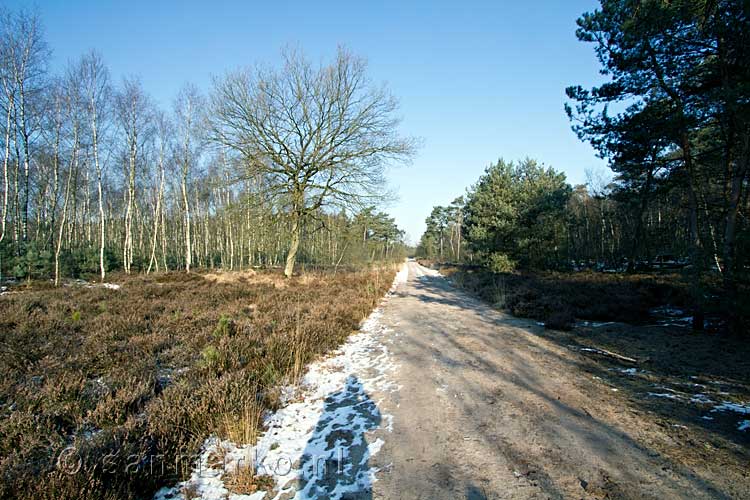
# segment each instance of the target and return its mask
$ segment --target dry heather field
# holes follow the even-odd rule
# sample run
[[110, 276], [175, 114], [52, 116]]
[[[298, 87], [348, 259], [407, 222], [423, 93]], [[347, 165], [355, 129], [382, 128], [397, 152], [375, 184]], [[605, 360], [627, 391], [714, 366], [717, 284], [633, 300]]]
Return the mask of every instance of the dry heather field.
[[[191, 464], [183, 458], [197, 453], [205, 438], [211, 433], [241, 441], [254, 437], [261, 413], [278, 406], [278, 387], [297, 378], [307, 363], [341, 343], [373, 309], [391, 284], [396, 269], [388, 268], [354, 272], [310, 273], [287, 280], [275, 272], [200, 274], [170, 273], [145, 276], [114, 275], [110, 280], [120, 288], [71, 283], [56, 289], [44, 282], [16, 285], [0, 297], [0, 404], [0, 498], [139, 498], [149, 496], [157, 487], [185, 476]], [[82, 465], [76, 474], [65, 473], [70, 460], [58, 462], [61, 452], [71, 445], [75, 446]]]

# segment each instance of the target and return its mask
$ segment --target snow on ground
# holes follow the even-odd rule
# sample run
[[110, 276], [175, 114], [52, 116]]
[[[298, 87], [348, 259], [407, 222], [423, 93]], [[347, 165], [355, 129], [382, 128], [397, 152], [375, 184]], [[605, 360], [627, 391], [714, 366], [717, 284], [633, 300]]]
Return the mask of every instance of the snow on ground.
[[113, 290], [117, 290], [121, 288], [119, 284], [109, 283], [103, 282], [105, 283], [89, 283], [85, 285], [88, 288], [95, 288], [99, 287]]
[[696, 394], [695, 394], [690, 398], [690, 402], [698, 404], [713, 404], [714, 402], [710, 397], [704, 394], [700, 393]]
[[656, 315], [672, 317], [681, 317], [686, 315], [684, 310], [673, 306], [667, 305], [662, 306], [651, 309], [651, 313]]
[[682, 399], [678, 395], [670, 393], [661, 393], [647, 392], [648, 396], [655, 397], [671, 399]]
[[[623, 374], [629, 376], [635, 376], [638, 372], [639, 371], [635, 368], [619, 368], [616, 370]], [[642, 372], [645, 373], [645, 372], [646, 371]]]
[[[728, 401], [723, 401], [721, 404], [714, 406], [710, 413], [723, 412], [731, 412], [743, 415], [750, 415], [750, 404], [742, 403], [736, 403]], [[744, 431], [750, 429], [750, 420], [744, 419], [737, 422], [737, 431]]]
[[692, 316], [688, 315], [684, 310], [670, 305], [664, 305], [650, 310], [651, 315], [655, 316], [658, 320], [653, 326], [665, 327], [674, 326], [680, 327], [689, 326], [692, 324]]
[[[117, 290], [121, 287], [119, 284], [109, 283], [97, 283], [89, 282], [80, 279], [70, 280], [70, 281], [63, 284], [65, 286], [83, 286], [87, 288], [96, 288], [100, 287], [113, 290]], [[21, 293], [20, 291], [16, 290], [11, 290], [6, 286], [0, 286], [0, 296]], [[15, 283], [15, 281], [8, 280], [7, 283]], [[54, 282], [54, 280], [50, 280], [50, 282]]]
[[[285, 387], [282, 392], [286, 405], [264, 420], [265, 432], [254, 447], [219, 440], [213, 437], [206, 440], [200, 458], [188, 480], [170, 488], [162, 488], [155, 496], [155, 500], [184, 498], [182, 491], [191, 490], [204, 499], [257, 500], [267, 497], [277, 499], [341, 498], [353, 492], [370, 491], [377, 469], [368, 465], [369, 458], [377, 453], [385, 442], [370, 438], [370, 433], [377, 428], [391, 429], [392, 417], [380, 412], [377, 401], [370, 399], [374, 393], [392, 391], [398, 388], [388, 377], [394, 368], [389, 352], [381, 337], [391, 331], [381, 324], [382, 308], [378, 307], [362, 324], [359, 331], [328, 357], [310, 365], [300, 385]], [[246, 466], [253, 463], [257, 474], [273, 476], [276, 487], [271, 493], [259, 492], [250, 495], [233, 494], [224, 486], [223, 474]], [[398, 285], [407, 281], [408, 268], [404, 263], [396, 276], [387, 299]], [[220, 466], [210, 467], [211, 459], [221, 447], [226, 457]]]
[[597, 328], [609, 325], [617, 324], [614, 322], [604, 322], [584, 321], [578, 321], [575, 325], [586, 327], [590, 327]]
[[723, 401], [722, 403], [716, 406], [712, 410], [712, 412], [720, 412], [729, 411], [741, 414], [750, 414], [750, 404], [741, 404], [735, 403], [728, 401]]
[[676, 318], [669, 320], [658, 321], [655, 325], [650, 326], [665, 327], [686, 327], [692, 325], [693, 320], [692, 316], [688, 316], [680, 318]]
[[[724, 401], [717, 405], [709, 395], [702, 393], [682, 395], [671, 389], [661, 386], [656, 386], [668, 392], [647, 392], [646, 394], [651, 397], [670, 399], [678, 401], [687, 402], [698, 405], [713, 405], [709, 413], [724, 413], [728, 412], [743, 415], [750, 415], [750, 404], [744, 403], [737, 403], [729, 401]], [[744, 431], [750, 429], [750, 420], [745, 419], [738, 421], [737, 430]], [[714, 421], [714, 416], [708, 415], [704, 415], [700, 417], [707, 421]]]

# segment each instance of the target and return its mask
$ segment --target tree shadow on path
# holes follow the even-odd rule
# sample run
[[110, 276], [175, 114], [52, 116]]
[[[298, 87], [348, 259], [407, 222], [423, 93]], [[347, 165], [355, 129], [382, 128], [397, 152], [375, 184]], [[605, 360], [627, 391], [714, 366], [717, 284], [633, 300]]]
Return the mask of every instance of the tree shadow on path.
[[348, 376], [344, 388], [327, 396], [323, 412], [306, 446], [301, 459], [301, 477], [298, 481], [296, 498], [343, 499], [351, 499], [364, 500], [372, 498], [372, 471], [368, 464], [371, 449], [364, 434], [380, 426], [381, 416], [376, 404], [370, 398], [356, 376]]

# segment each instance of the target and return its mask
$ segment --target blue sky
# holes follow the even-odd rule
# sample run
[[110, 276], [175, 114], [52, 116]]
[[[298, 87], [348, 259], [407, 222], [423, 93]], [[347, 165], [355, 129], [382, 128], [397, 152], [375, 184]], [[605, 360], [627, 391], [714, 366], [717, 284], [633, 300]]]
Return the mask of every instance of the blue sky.
[[489, 1], [485, 2], [399, 1], [346, 2], [228, 1], [112, 1], [51, 0], [34, 2], [4, 1], [11, 7], [36, 5], [42, 17], [56, 69], [93, 47], [100, 51], [117, 82], [124, 75], [140, 77], [147, 91], [165, 108], [170, 107], [174, 95], [185, 82], [191, 82], [208, 92], [212, 76], [244, 65], [277, 60], [281, 46], [297, 44], [314, 60], [331, 57], [340, 43], [368, 59], [373, 80], [385, 82], [401, 102], [402, 133], [422, 138], [424, 145], [411, 165], [390, 170], [389, 179], [400, 198], [386, 208], [416, 242], [424, 228], [424, 220], [434, 205], [449, 203], [476, 180], [488, 164], [500, 157], [515, 159], [530, 156], [565, 172], [571, 184], [585, 181], [585, 169], [602, 167], [605, 163], [575, 137], [563, 110], [565, 86], [572, 84], [589, 86], [601, 80], [592, 47], [575, 39], [575, 20], [581, 13], [595, 9], [597, 2], [585, 0], [521, 2]]

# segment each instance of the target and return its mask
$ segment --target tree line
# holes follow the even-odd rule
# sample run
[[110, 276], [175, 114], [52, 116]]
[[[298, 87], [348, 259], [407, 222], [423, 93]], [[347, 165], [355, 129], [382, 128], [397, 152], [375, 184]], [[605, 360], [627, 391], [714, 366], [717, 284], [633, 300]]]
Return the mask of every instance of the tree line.
[[465, 195], [457, 198], [449, 206], [435, 206], [426, 221], [426, 230], [420, 241], [418, 253], [426, 257], [446, 261], [488, 264], [499, 272], [508, 272], [520, 268], [545, 269], [577, 269], [588, 268], [626, 271], [632, 260], [634, 267], [646, 265], [657, 257], [669, 255], [676, 263], [687, 254], [686, 234], [680, 222], [685, 216], [675, 207], [673, 194], [656, 195], [643, 214], [640, 251], [632, 253], [638, 200], [628, 196], [616, 179], [609, 179], [603, 172], [587, 171], [587, 183], [571, 186], [564, 174], [533, 159], [527, 158], [516, 162], [501, 159], [487, 167], [484, 173]]
[[50, 72], [51, 55], [38, 15], [31, 11], [0, 11], [0, 69], [3, 160], [0, 241], [0, 274], [21, 277], [73, 276], [96, 274], [103, 281], [108, 271], [145, 272], [214, 267], [241, 269], [253, 266], [282, 266], [290, 277], [298, 260], [311, 265], [338, 266], [398, 257], [405, 253], [404, 234], [390, 217], [375, 208], [388, 197], [382, 173], [389, 164], [407, 161], [415, 151], [415, 141], [398, 135], [397, 102], [386, 89], [369, 80], [364, 61], [341, 48], [331, 63], [314, 66], [297, 50], [285, 50], [280, 68], [257, 67], [236, 71], [217, 79], [207, 96], [190, 83], [181, 87], [169, 110], [161, 109], [134, 76], [115, 83], [101, 55], [92, 49], [57, 74]]
[[[747, 287], [750, 249], [748, 173], [750, 165], [750, 24], [748, 3], [739, 0], [711, 1], [603, 0], [600, 8], [577, 19], [579, 40], [593, 44], [607, 82], [590, 89], [572, 85], [566, 91], [570, 101], [564, 106], [578, 137], [592, 144], [611, 169], [615, 178], [604, 183], [592, 175], [585, 185], [569, 186], [563, 175], [532, 160], [492, 164], [461, 201], [433, 210], [420, 244], [422, 255], [482, 263], [499, 272], [517, 267], [578, 268], [584, 265], [632, 271], [660, 256], [674, 265], [686, 264], [695, 301], [694, 326], [701, 329], [707, 294], [704, 284], [708, 276], [718, 276], [723, 286], [723, 302], [727, 316], [739, 316], [744, 306], [739, 294]], [[462, 235], [462, 258], [455, 245], [457, 232]]]

